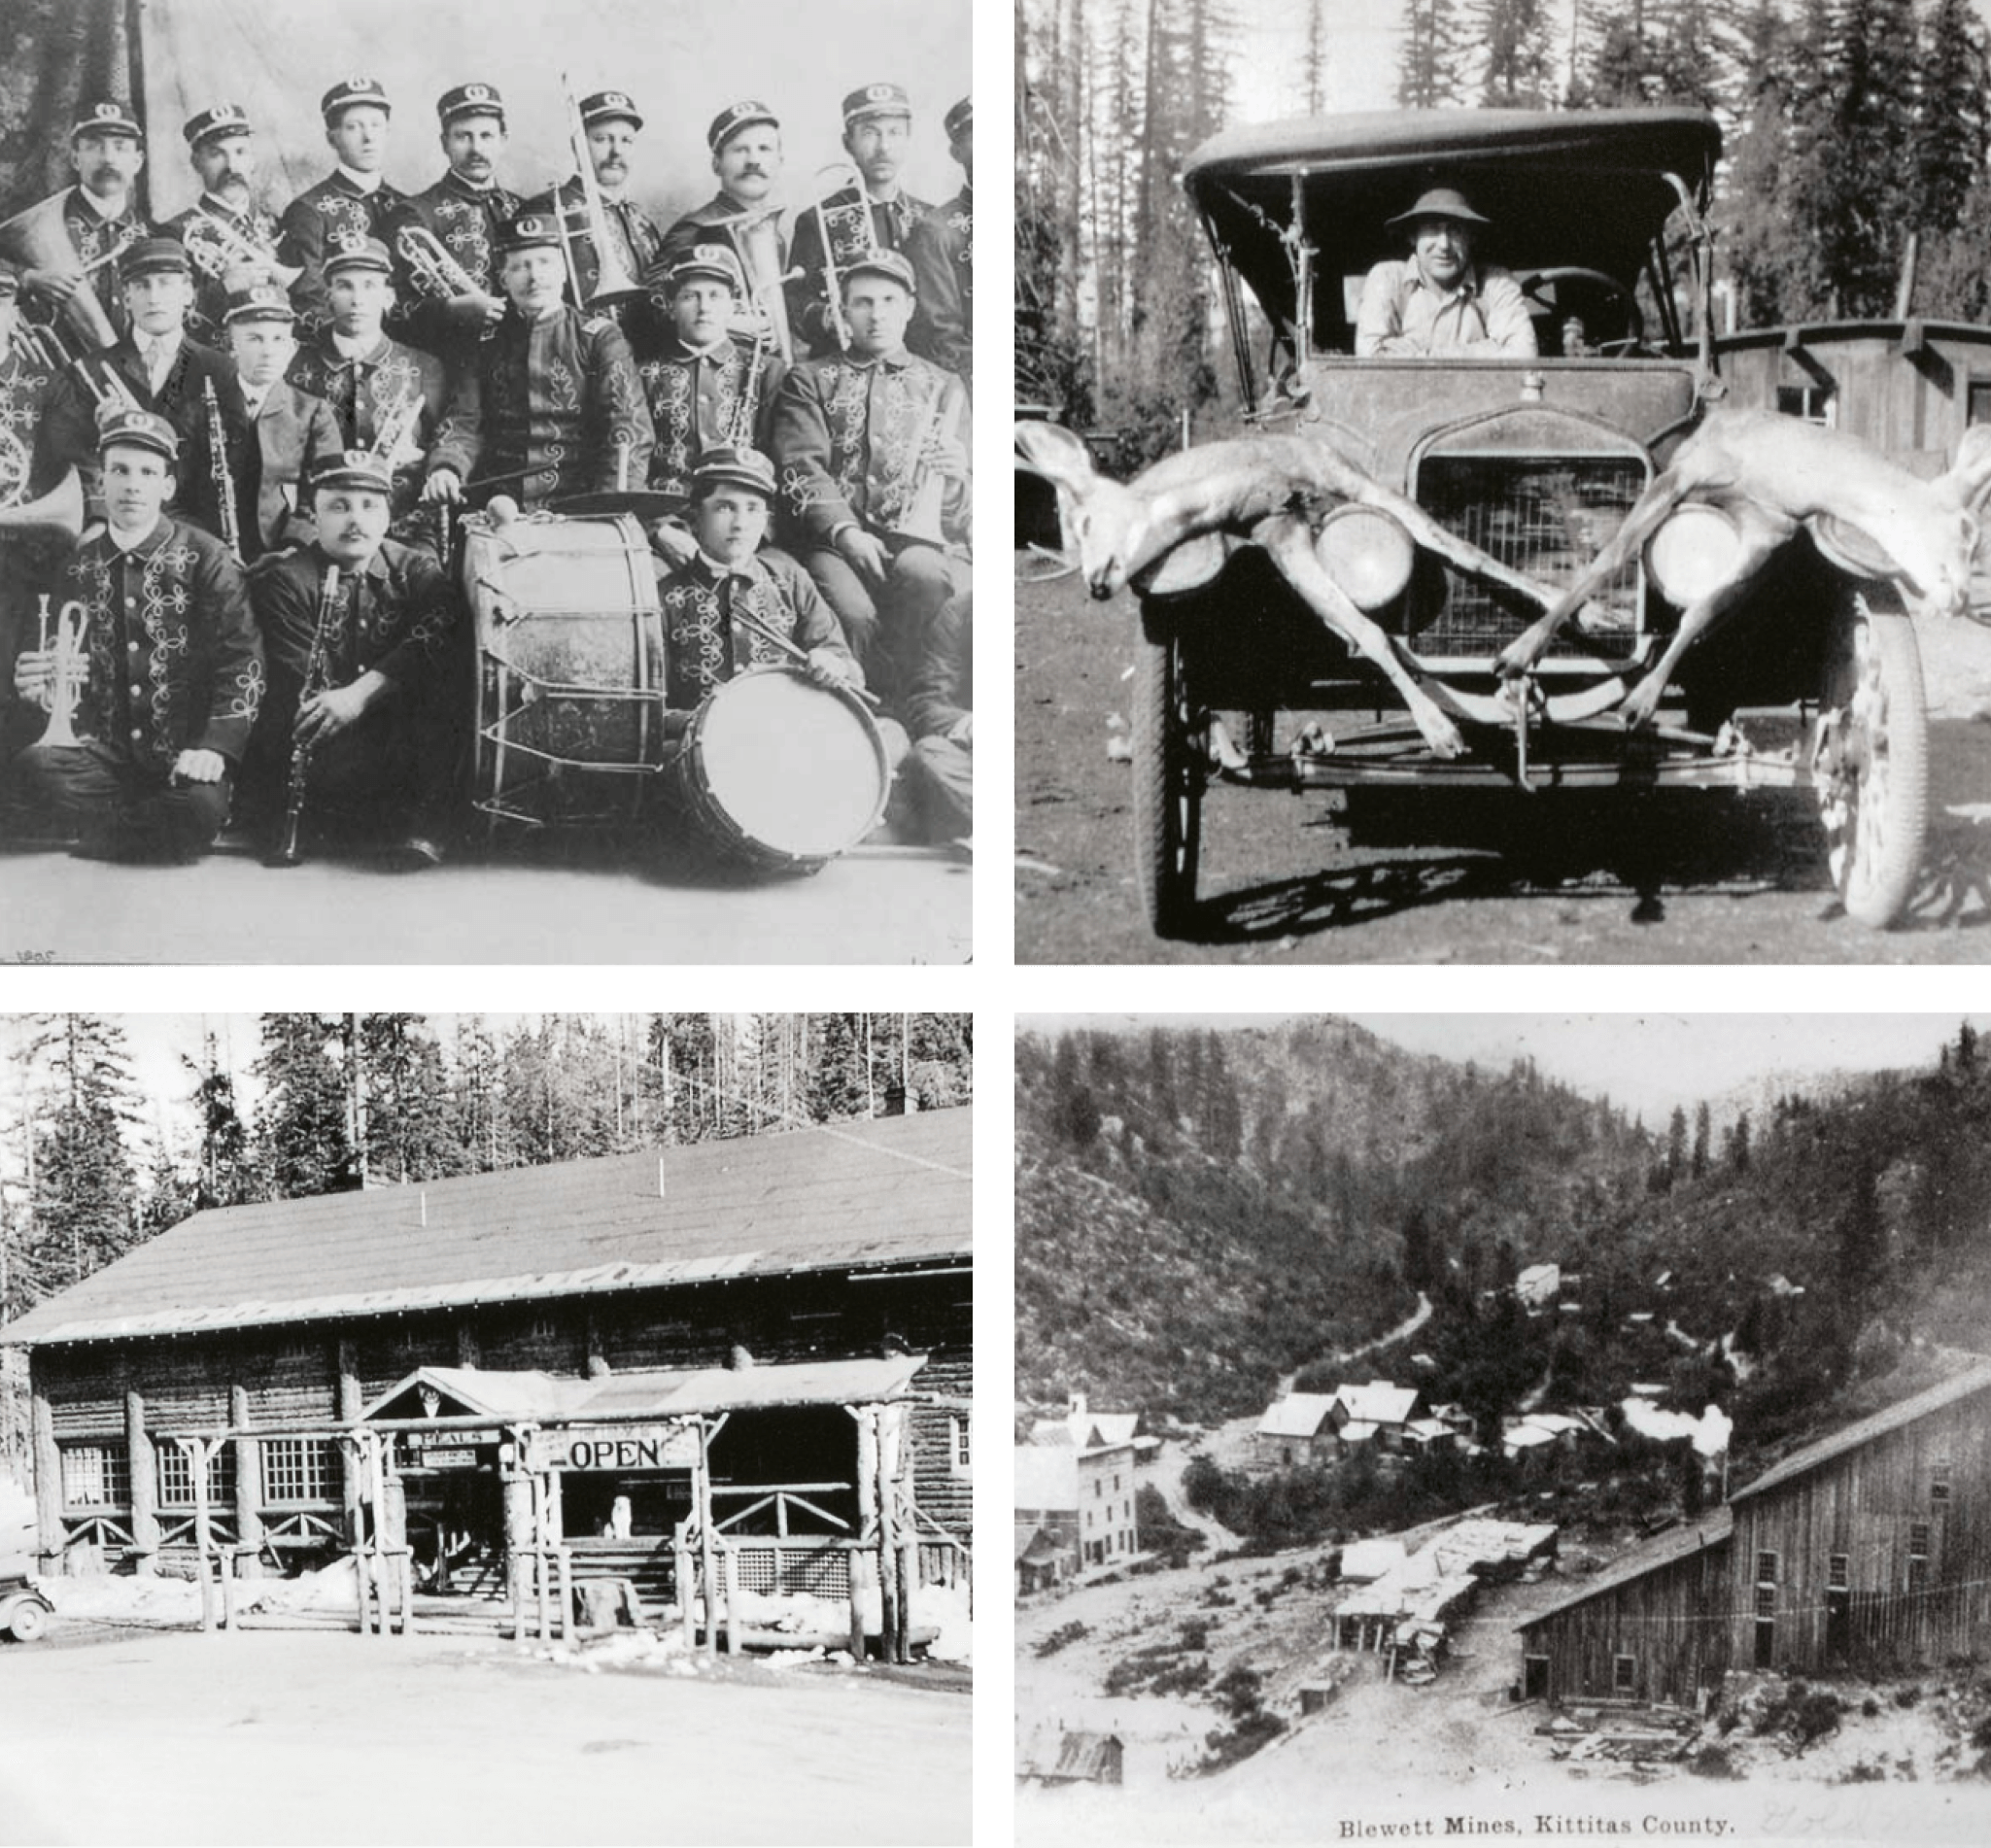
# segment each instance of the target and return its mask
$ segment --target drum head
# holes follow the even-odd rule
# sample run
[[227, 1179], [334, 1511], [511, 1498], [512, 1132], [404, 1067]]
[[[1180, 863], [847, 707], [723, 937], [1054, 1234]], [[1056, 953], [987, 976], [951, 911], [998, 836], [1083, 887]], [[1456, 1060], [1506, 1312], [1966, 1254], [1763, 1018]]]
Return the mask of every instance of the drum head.
[[815, 686], [794, 672], [777, 670], [749, 672], [725, 685], [702, 711], [697, 732], [703, 782], [731, 823], [745, 838], [798, 859], [827, 858], [853, 846], [875, 826], [882, 807], [889, 774], [877, 730], [846, 698]]

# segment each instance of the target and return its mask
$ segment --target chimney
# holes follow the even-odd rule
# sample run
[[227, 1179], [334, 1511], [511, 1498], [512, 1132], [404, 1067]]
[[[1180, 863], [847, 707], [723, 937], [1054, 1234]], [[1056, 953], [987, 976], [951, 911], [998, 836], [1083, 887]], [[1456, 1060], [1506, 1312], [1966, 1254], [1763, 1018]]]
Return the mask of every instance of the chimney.
[[1085, 1417], [1088, 1409], [1087, 1396], [1084, 1392], [1074, 1392], [1071, 1396], [1071, 1417], [1081, 1419]]
[[730, 1350], [729, 1364], [730, 1370], [742, 1371], [749, 1370], [756, 1364], [750, 1351], [743, 1345], [736, 1344]]

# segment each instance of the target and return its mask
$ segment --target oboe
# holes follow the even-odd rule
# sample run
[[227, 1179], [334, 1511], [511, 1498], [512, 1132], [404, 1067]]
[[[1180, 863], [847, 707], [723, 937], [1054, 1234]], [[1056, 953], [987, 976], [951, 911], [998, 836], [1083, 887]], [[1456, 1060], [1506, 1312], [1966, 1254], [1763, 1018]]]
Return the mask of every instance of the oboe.
[[[328, 680], [331, 637], [339, 613], [340, 568], [334, 564], [326, 567], [310, 655], [298, 702], [298, 712], [317, 694], [324, 690]], [[278, 867], [295, 867], [301, 861], [301, 831], [311, 749], [307, 741], [293, 741], [290, 765], [284, 831], [279, 848], [269, 864]]]
[[239, 514], [226, 457], [224, 427], [213, 378], [203, 379], [203, 398], [210, 456], [210, 469], [215, 485], [221, 536], [236, 559], [243, 559]]

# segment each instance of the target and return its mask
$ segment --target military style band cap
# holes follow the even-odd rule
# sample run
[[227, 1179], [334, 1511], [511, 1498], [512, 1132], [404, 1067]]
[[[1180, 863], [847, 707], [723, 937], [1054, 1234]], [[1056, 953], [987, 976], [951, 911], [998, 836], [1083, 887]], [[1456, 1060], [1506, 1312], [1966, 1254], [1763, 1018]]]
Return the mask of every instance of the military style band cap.
[[117, 260], [118, 277], [120, 283], [151, 273], [169, 272], [191, 274], [192, 266], [186, 248], [174, 238], [138, 238], [122, 250]]
[[684, 252], [669, 264], [663, 280], [664, 286], [673, 292], [684, 283], [696, 277], [703, 277], [725, 282], [737, 295], [745, 293], [743, 274], [738, 258], [731, 249], [718, 244], [699, 244]]
[[226, 325], [252, 322], [270, 322], [294, 323], [296, 318], [286, 291], [271, 280], [260, 279], [247, 286], [229, 290], [223, 321]]
[[580, 101], [579, 110], [584, 127], [591, 127], [600, 122], [611, 120], [625, 120], [639, 131], [644, 126], [643, 119], [626, 92], [612, 89], [591, 94]]
[[858, 275], [871, 274], [882, 275], [898, 283], [910, 292], [917, 291], [911, 263], [902, 254], [882, 247], [874, 253], [856, 257], [841, 266], [841, 274], [845, 281]]
[[763, 123], [778, 129], [780, 122], [767, 104], [753, 100], [743, 100], [731, 105], [714, 118], [707, 130], [708, 150], [716, 154], [734, 134], [750, 125]]
[[71, 129], [71, 141], [92, 134], [120, 134], [144, 141], [144, 131], [128, 104], [110, 100], [96, 100], [82, 106]]
[[851, 92], [842, 100], [842, 119], [846, 127], [868, 118], [882, 116], [910, 116], [911, 110], [909, 94], [902, 85], [877, 82]]
[[764, 454], [750, 447], [715, 446], [704, 452], [694, 471], [693, 484], [695, 492], [707, 486], [728, 483], [748, 487], [772, 500], [776, 492], [776, 477], [772, 462]]
[[440, 125], [446, 128], [459, 119], [474, 116], [494, 116], [502, 123], [505, 119], [502, 97], [495, 86], [481, 83], [470, 83], [449, 89], [438, 99], [436, 107]]
[[178, 459], [178, 437], [172, 424], [157, 414], [140, 408], [110, 407], [98, 418], [98, 447], [100, 452], [120, 444], [147, 448], [174, 463]]
[[944, 132], [949, 140], [955, 139], [972, 128], [973, 98], [963, 98], [947, 111], [944, 120]]
[[392, 276], [394, 265], [388, 248], [381, 240], [358, 233], [347, 233], [335, 239], [322, 265], [322, 273], [327, 277], [344, 270], [366, 269]]
[[555, 211], [527, 213], [513, 218], [504, 224], [498, 238], [498, 247], [500, 252], [507, 253], [535, 248], [560, 248], [563, 244], [559, 216]]
[[0, 297], [12, 297], [17, 293], [20, 284], [19, 267], [11, 259], [0, 257]]
[[239, 104], [223, 103], [197, 114], [186, 122], [183, 133], [189, 148], [198, 148], [206, 139], [253, 132], [246, 111]]
[[356, 448], [326, 458], [315, 467], [310, 476], [309, 487], [311, 493], [326, 490], [369, 491], [391, 496], [394, 485], [391, 468], [385, 460], [369, 449]]
[[367, 77], [352, 77], [344, 80], [327, 90], [322, 100], [321, 114], [329, 126], [347, 108], [362, 105], [371, 106], [391, 115], [392, 109], [383, 86], [377, 80]]
[[1411, 208], [1387, 222], [1389, 227], [1406, 225], [1422, 219], [1444, 219], [1478, 225], [1490, 224], [1490, 221], [1475, 211], [1459, 189], [1441, 188], [1426, 190]]

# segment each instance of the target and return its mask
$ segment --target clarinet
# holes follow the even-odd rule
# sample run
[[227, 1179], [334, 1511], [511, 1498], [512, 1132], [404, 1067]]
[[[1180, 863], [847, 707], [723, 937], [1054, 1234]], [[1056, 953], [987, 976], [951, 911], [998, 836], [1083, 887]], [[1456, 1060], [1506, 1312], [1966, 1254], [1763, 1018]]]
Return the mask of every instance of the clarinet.
[[[338, 614], [340, 571], [335, 564], [326, 567], [310, 655], [298, 702], [299, 710], [315, 695], [324, 690], [329, 676], [330, 635]], [[284, 830], [280, 845], [269, 865], [288, 868], [299, 865], [301, 858], [301, 830], [311, 751], [307, 742], [294, 741], [290, 764]]]
[[239, 512], [226, 458], [225, 433], [221, 409], [212, 377], [203, 380], [203, 400], [210, 453], [210, 467], [216, 490], [221, 536], [238, 562], [242, 559]]

